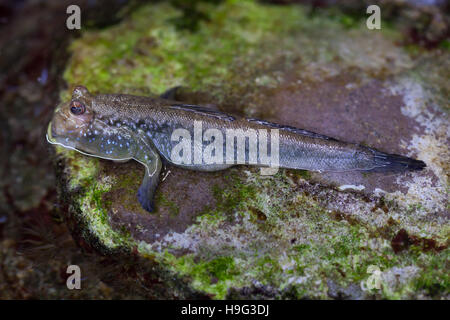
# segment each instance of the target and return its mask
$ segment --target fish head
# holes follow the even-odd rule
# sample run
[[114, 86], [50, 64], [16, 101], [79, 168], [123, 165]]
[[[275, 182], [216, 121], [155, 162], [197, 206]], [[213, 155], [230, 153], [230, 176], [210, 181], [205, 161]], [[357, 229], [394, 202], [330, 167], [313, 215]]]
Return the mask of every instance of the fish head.
[[86, 88], [78, 85], [73, 92], [72, 98], [70, 101], [61, 103], [56, 109], [52, 120], [50, 123], [51, 135], [56, 141], [60, 141], [62, 139], [69, 144], [76, 146], [75, 138], [82, 136], [88, 129], [94, 117], [94, 112], [92, 108], [92, 97]]
[[123, 128], [119, 128], [108, 125], [107, 121], [102, 120], [96, 112], [95, 107], [95, 97], [83, 86], [77, 86], [74, 90], [70, 101], [64, 102], [58, 105], [55, 111], [52, 119], [47, 128], [47, 141], [50, 143], [60, 145], [66, 148], [75, 150], [84, 154], [107, 159], [118, 160], [126, 160], [131, 158], [130, 149], [131, 135]]

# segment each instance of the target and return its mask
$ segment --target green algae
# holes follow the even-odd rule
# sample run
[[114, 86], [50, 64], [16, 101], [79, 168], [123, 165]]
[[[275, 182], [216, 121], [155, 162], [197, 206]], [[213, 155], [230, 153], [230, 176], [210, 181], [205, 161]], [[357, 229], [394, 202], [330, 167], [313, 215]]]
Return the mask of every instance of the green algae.
[[179, 213], [180, 209], [177, 204], [173, 201], [169, 200], [164, 194], [161, 193], [156, 196], [155, 201], [156, 206], [159, 207], [163, 206], [168, 208], [171, 215], [173, 216], [177, 216]]
[[112, 186], [108, 183], [92, 183], [86, 191], [78, 199], [78, 203], [81, 209], [81, 214], [83, 219], [88, 227], [86, 231], [100, 240], [103, 246], [110, 250], [126, 248], [129, 249], [135, 246], [135, 241], [131, 238], [130, 233], [126, 230], [116, 230], [112, 229], [109, 223], [108, 213], [108, 202], [104, 201], [103, 195], [109, 191]]
[[55, 149], [57, 154], [65, 159], [76, 173], [70, 175], [69, 188], [72, 190], [79, 187], [84, 187], [88, 186], [93, 183], [99, 168], [99, 163], [97, 158], [88, 158], [81, 156], [78, 152], [69, 150], [57, 145]]
[[[345, 31], [340, 22], [318, 16], [308, 17], [307, 10], [300, 6], [274, 6], [257, 4], [253, 1], [226, 1], [219, 5], [202, 3], [203, 10], [208, 12], [209, 17], [208, 21], [200, 21], [196, 33], [179, 29], [171, 22], [182, 14], [180, 10], [166, 3], [143, 6], [132, 14], [131, 18], [118, 25], [96, 32], [84, 32], [82, 38], [73, 42], [70, 49], [73, 55], [63, 77], [70, 85], [83, 84], [94, 92], [123, 92], [138, 94], [160, 93], [171, 87], [182, 85], [193, 91], [207, 91], [221, 103], [228, 99], [245, 108], [247, 103], [252, 103], [263, 87], [271, 88], [280, 84], [280, 73], [284, 70], [302, 73], [313, 64], [319, 63], [324, 64], [330, 63], [340, 55], [349, 65], [353, 65], [354, 57], [346, 57], [335, 43], [329, 43], [327, 38], [331, 36], [327, 30], [332, 30], [337, 44], [340, 38], [345, 41]], [[382, 54], [385, 50], [385, 43], [377, 43], [373, 55]], [[360, 66], [374, 67], [367, 56], [367, 62], [361, 60]], [[367, 36], [363, 31], [359, 36], [363, 42]], [[314, 41], [320, 42], [322, 46], [314, 46]], [[301, 57], [300, 63], [295, 57]], [[283, 48], [282, 52], [275, 48]]]
[[[310, 197], [302, 195], [292, 195], [290, 180], [282, 171], [270, 180], [251, 176], [248, 181], [240, 181], [232, 187], [224, 190], [216, 186], [215, 191], [218, 200], [217, 209], [202, 214], [190, 231], [193, 234], [210, 232], [215, 235], [215, 230], [225, 229], [227, 223], [234, 222], [233, 228], [228, 227], [224, 232], [230, 235], [249, 234], [249, 238], [262, 240], [253, 244], [250, 240], [244, 250], [235, 248], [224, 241], [219, 248], [205, 248], [201, 251], [178, 258], [166, 251], [161, 261], [170, 261], [171, 270], [194, 278], [193, 284], [196, 289], [206, 292], [219, 299], [227, 296], [225, 288], [237, 288], [251, 285], [255, 281], [262, 284], [288, 291], [291, 297], [300, 298], [310, 297], [319, 298], [328, 298], [328, 279], [333, 279], [340, 287], [345, 288], [354, 283], [360, 283], [363, 288], [371, 277], [370, 269], [375, 267], [381, 271], [379, 288], [360, 290], [367, 296], [389, 299], [413, 297], [419, 292], [446, 294], [448, 287], [448, 282], [443, 274], [448, 268], [448, 251], [440, 252], [416, 250], [414, 246], [399, 254], [394, 252], [388, 239], [375, 235], [377, 229], [360, 221], [351, 225], [345, 220], [336, 220], [331, 212]], [[236, 258], [233, 264], [233, 276], [225, 279], [219, 278], [216, 283], [211, 284], [211, 277], [206, 266], [212, 255], [225, 255]], [[413, 276], [397, 283], [388, 276], [396, 272], [400, 274], [413, 266], [418, 269]], [[258, 208], [265, 215], [264, 228], [254, 229], [253, 208]], [[286, 227], [290, 225], [307, 226], [300, 232]], [[393, 203], [386, 201], [385, 205], [391, 207]], [[270, 187], [275, 181], [277, 189]], [[286, 245], [282, 248], [278, 247], [280, 242]], [[286, 252], [280, 256], [280, 250]], [[251, 223], [242, 224], [246, 220]]]
[[[178, 257], [166, 251], [160, 256], [161, 261], [169, 262], [171, 270], [193, 278], [193, 285], [196, 289], [206, 292], [219, 299], [225, 298], [228, 294], [225, 288], [251, 286], [254, 281], [271, 287], [289, 290], [291, 296], [298, 298], [310, 297], [319, 298], [327, 298], [327, 280], [331, 279], [340, 286], [344, 288], [353, 283], [365, 284], [371, 278], [370, 268], [376, 267], [381, 271], [380, 288], [360, 290], [367, 295], [387, 299], [396, 299], [414, 296], [416, 292], [430, 292], [429, 287], [438, 289], [441, 294], [446, 292], [448, 284], [442, 276], [447, 264], [448, 252], [423, 252], [412, 247], [406, 252], [395, 254], [389, 242], [385, 239], [373, 236], [369, 229], [359, 224], [351, 225], [346, 221], [335, 220], [330, 212], [309, 197], [296, 197], [295, 209], [289, 209], [290, 214], [282, 214], [278, 211], [280, 207], [288, 207], [288, 194], [285, 177], [280, 173], [277, 180], [278, 190], [276, 199], [282, 199], [277, 203], [272, 203], [270, 210], [265, 203], [257, 203], [266, 200], [254, 196], [245, 198], [238, 196], [239, 200], [234, 216], [244, 220], [252, 215], [250, 208], [258, 206], [268, 218], [264, 223], [272, 226], [263, 230], [254, 231], [245, 229], [248, 225], [236, 224], [225, 232], [231, 234], [241, 234], [246, 231], [255, 239], [260, 238], [267, 239], [267, 234], [271, 239], [288, 238], [290, 244], [284, 248], [285, 254], [280, 256], [278, 246], [271, 248], [270, 242], [264, 241], [253, 248], [249, 243], [243, 252], [224, 243], [222, 248], [216, 248], [216, 253], [231, 264], [212, 271], [215, 262], [207, 248], [199, 252]], [[211, 217], [211, 213], [205, 213], [192, 228], [191, 233], [205, 232], [209, 229], [217, 230], [224, 227], [230, 220], [227, 211], [216, 211], [214, 223], [206, 217]], [[422, 269], [401, 284], [393, 284], [391, 278], [383, 279], [384, 274], [389, 275], [392, 269], [401, 270], [415, 265]], [[256, 190], [260, 193], [268, 192], [269, 183], [259, 180], [245, 183], [241, 181], [242, 194], [246, 194], [247, 190]], [[303, 234], [287, 231], [286, 225], [293, 221], [309, 226]], [[234, 191], [226, 194], [217, 207], [229, 208], [229, 194], [238, 194], [236, 188], [229, 188]], [[284, 296], [279, 292], [278, 297]], [[212, 276], [216, 272], [219, 276]]]
[[450, 50], [450, 41], [448, 40], [444, 40], [438, 45], [442, 48], [448, 50]]
[[210, 294], [217, 299], [223, 299], [225, 298], [229, 288], [234, 284], [233, 280], [239, 276], [239, 272], [236, 266], [234, 258], [230, 256], [226, 256], [216, 257], [208, 261], [195, 261], [193, 255], [188, 255], [178, 258], [166, 251], [164, 252], [162, 262], [175, 272], [188, 276], [192, 282], [192, 286], [196, 289], [201, 290]]
[[246, 201], [255, 197], [256, 193], [255, 187], [244, 183], [237, 177], [228, 178], [233, 180], [232, 186], [228, 189], [224, 189], [218, 186], [217, 185], [213, 186], [213, 193], [217, 201], [216, 211], [228, 213], [235, 211], [236, 209], [239, 210]]
[[101, 241], [102, 245], [108, 250], [120, 248], [130, 248], [134, 242], [127, 231], [115, 231], [110, 227], [107, 211], [111, 201], [105, 201], [104, 195], [111, 189], [112, 185], [110, 177], [100, 177], [100, 168], [99, 159], [95, 158], [86, 157], [74, 151], [68, 150], [58, 146], [56, 147], [57, 155], [66, 161], [66, 166], [71, 171], [64, 174], [68, 179], [68, 192], [72, 194], [71, 204], [80, 208], [80, 217], [87, 228], [83, 231], [86, 238], [94, 237]]
[[440, 253], [432, 256], [430, 260], [422, 258], [419, 263], [425, 263], [425, 268], [424, 272], [421, 272], [419, 276], [413, 280], [412, 284], [413, 290], [418, 291], [423, 291], [427, 294], [432, 297], [439, 298], [443, 294], [450, 295], [450, 275], [448, 271], [450, 267], [449, 262], [450, 253], [450, 249], [446, 249], [446, 251]]
[[220, 7], [211, 7], [209, 23], [202, 22], [202, 27], [195, 33], [179, 30], [169, 21], [179, 15], [180, 11], [165, 3], [143, 7], [132, 15], [131, 21], [96, 33], [85, 33], [80, 41], [75, 41], [70, 50], [75, 53], [63, 77], [71, 84], [82, 83], [93, 91], [106, 92], [116, 92], [121, 91], [146, 93], [151, 92], [158, 93], [176, 85], [185, 85], [193, 90], [216, 89], [212, 92], [216, 94], [223, 92], [223, 87], [233, 83], [233, 78], [239, 77], [236, 70], [230, 67], [237, 58], [244, 65], [258, 65], [264, 63], [264, 56], [255, 57], [256, 52], [260, 50], [261, 39], [275, 41], [276, 35], [289, 30], [283, 30], [281, 21], [296, 21], [291, 28], [295, 29], [305, 19], [302, 10], [291, 10], [282, 7], [274, 10], [264, 10], [250, 1], [229, 1]]

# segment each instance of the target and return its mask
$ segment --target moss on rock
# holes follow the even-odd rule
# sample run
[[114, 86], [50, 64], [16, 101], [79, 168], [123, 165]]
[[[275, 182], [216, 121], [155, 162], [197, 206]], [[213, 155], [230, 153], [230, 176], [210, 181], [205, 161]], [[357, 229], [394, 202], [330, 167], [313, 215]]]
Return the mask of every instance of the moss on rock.
[[[432, 176], [445, 185], [449, 169], [437, 161], [431, 176], [410, 175], [405, 181], [410, 191], [385, 192], [375, 191], [362, 192], [344, 191], [308, 172], [283, 170], [270, 177], [260, 176], [256, 169], [246, 167], [229, 169], [226, 173], [196, 173], [169, 167], [170, 174], [160, 187], [157, 196], [158, 211], [151, 214], [141, 209], [135, 195], [143, 172], [137, 163], [118, 164], [84, 156], [75, 152], [57, 148], [57, 156], [63, 161], [65, 185], [62, 196], [87, 242], [96, 242], [103, 253], [120, 249], [157, 262], [165, 272], [185, 280], [192, 289], [218, 299], [225, 298], [241, 288], [265, 288], [269, 297], [288, 298], [371, 297], [392, 299], [405, 298], [447, 298], [449, 293], [448, 264], [448, 217], [441, 208], [444, 194], [440, 184], [426, 183]], [[358, 90], [370, 81], [394, 81], [418, 62], [411, 53], [395, 44], [399, 36], [395, 30], [388, 29], [378, 33], [371, 33], [346, 16], [330, 19], [325, 16], [309, 16], [303, 6], [277, 6], [248, 1], [225, 1], [219, 4], [200, 4], [210, 19], [200, 20], [195, 31], [180, 29], [175, 22], [182, 12], [168, 3], [159, 3], [142, 6], [118, 25], [101, 30], [89, 30], [71, 44], [72, 57], [64, 75], [70, 87], [81, 83], [94, 92], [108, 93], [155, 94], [180, 84], [192, 92], [207, 92], [210, 100], [224, 110], [277, 118], [270, 97], [281, 96], [280, 106], [298, 98], [294, 91], [323, 95], [315, 86], [329, 83], [336, 92]], [[395, 252], [392, 241], [403, 227], [409, 234], [400, 252]], [[412, 198], [413, 188], [419, 188], [436, 197], [427, 199], [437, 205], [423, 205], [423, 199]], [[334, 106], [317, 103], [315, 111], [327, 113]], [[336, 78], [340, 73], [359, 74], [354, 78]], [[436, 242], [431, 248], [422, 246], [428, 238]], [[440, 98], [447, 93], [444, 89], [434, 95]], [[407, 92], [393, 90], [404, 98], [411, 90]], [[63, 91], [60, 98], [67, 99], [70, 91]], [[403, 180], [391, 182], [399, 189]], [[168, 285], [167, 291], [179, 290]], [[436, 80], [421, 73], [426, 80]], [[443, 83], [440, 72], [437, 82]]]

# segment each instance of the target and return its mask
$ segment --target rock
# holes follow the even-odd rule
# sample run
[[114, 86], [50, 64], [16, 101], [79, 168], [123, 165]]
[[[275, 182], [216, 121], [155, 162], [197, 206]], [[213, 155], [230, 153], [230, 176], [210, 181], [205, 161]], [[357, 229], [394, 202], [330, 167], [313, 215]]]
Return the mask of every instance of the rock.
[[[366, 29], [363, 20], [350, 28], [324, 14], [308, 14], [303, 6], [282, 6], [226, 1], [218, 5], [206, 4], [201, 8], [207, 16], [193, 32], [177, 28], [181, 12], [165, 2], [143, 6], [119, 24], [108, 29], [87, 31], [71, 45], [72, 56], [64, 76], [70, 88], [60, 94], [66, 100], [73, 85], [84, 84], [90, 91], [104, 93], [157, 94], [177, 85], [183, 85], [185, 101], [213, 104], [222, 110], [291, 125], [350, 141], [366, 144], [391, 153], [403, 154], [424, 160], [428, 165], [426, 171], [402, 174], [358, 173], [337, 174], [282, 170], [273, 176], [261, 176], [256, 168], [238, 167], [215, 173], [199, 173], [168, 166], [157, 193], [157, 212], [149, 213], [140, 208], [136, 195], [144, 170], [137, 162], [116, 163], [89, 157], [56, 147], [59, 198], [67, 210], [66, 219], [77, 241], [107, 255], [136, 259], [133, 264], [147, 266], [136, 280], [144, 287], [161, 284], [152, 297], [271, 298], [410, 298], [427, 297], [448, 298], [448, 241], [449, 231], [448, 198], [449, 152], [448, 89], [449, 51], [444, 49], [411, 51], [398, 45], [399, 32], [386, 26], [380, 31]], [[410, 244], [397, 253], [390, 244], [400, 229], [412, 237], [433, 240], [439, 250], [426, 250], [420, 245]], [[390, 281], [400, 270], [414, 270], [393, 286]], [[367, 286], [377, 273], [380, 286]]]

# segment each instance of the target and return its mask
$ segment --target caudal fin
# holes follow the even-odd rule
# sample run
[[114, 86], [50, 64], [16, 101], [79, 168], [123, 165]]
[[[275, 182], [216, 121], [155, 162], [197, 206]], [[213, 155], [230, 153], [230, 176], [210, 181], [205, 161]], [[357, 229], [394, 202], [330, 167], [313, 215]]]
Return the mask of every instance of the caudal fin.
[[375, 166], [371, 171], [418, 171], [423, 170], [427, 165], [422, 161], [399, 155], [393, 154], [388, 154], [372, 149], [371, 149], [374, 158]]

